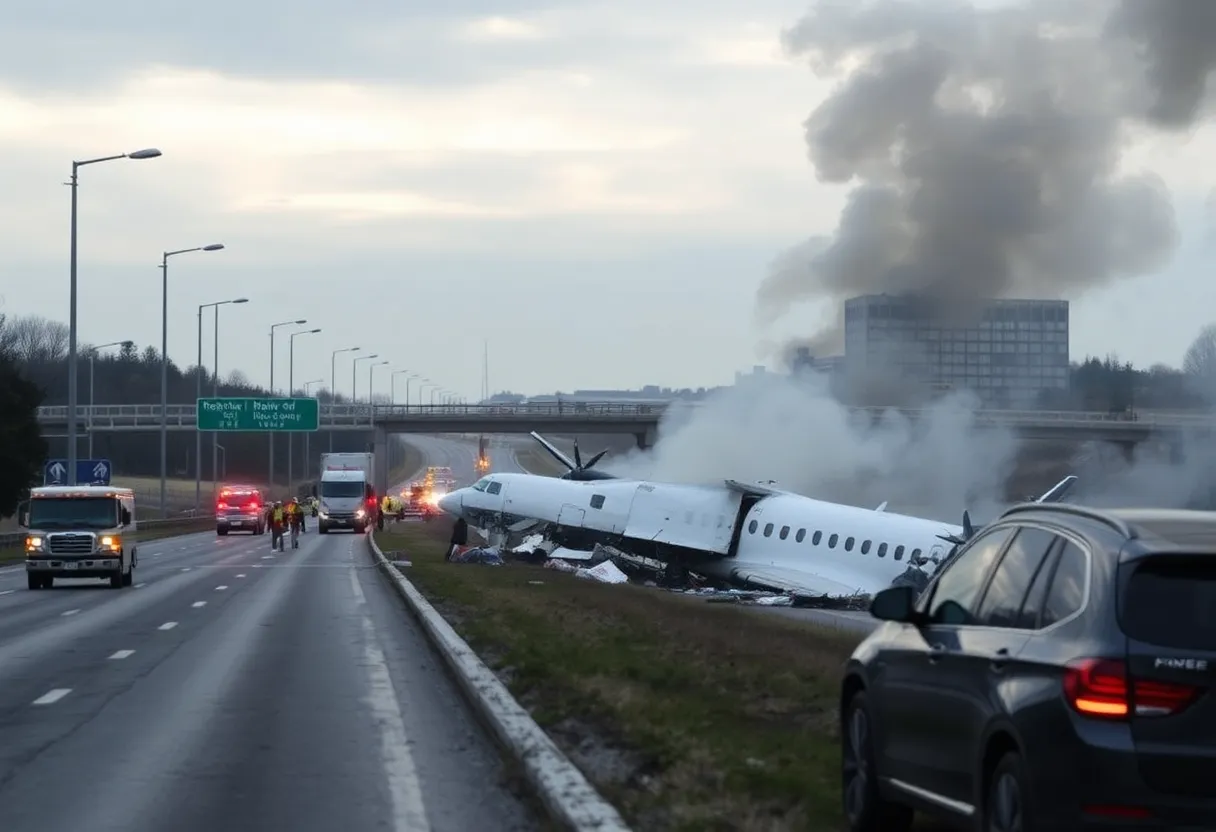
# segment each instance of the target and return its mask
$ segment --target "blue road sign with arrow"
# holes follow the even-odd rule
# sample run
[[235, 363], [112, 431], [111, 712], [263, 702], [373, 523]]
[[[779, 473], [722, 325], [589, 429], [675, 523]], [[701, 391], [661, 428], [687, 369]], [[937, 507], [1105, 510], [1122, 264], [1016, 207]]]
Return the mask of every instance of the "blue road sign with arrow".
[[[108, 459], [95, 459], [89, 460], [77, 459], [76, 481], [78, 485], [111, 485], [112, 466]], [[67, 460], [61, 459], [52, 459], [47, 461], [44, 467], [44, 486], [68, 485], [68, 474]]]

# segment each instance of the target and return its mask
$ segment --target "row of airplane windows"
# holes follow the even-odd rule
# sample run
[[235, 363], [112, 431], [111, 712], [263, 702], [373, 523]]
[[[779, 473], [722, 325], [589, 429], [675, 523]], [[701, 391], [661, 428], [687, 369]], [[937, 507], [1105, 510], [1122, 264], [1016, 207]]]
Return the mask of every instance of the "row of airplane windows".
[[[869, 554], [873, 545], [872, 540], [863, 540], [860, 546], [860, 554]], [[902, 560], [905, 552], [905, 546], [898, 545], [894, 547], [893, 556], [895, 560]], [[886, 557], [889, 548], [887, 543], [879, 543], [877, 549], [877, 557]], [[847, 537], [843, 547], [845, 551], [853, 551], [856, 541], [855, 537]], [[795, 542], [801, 543], [806, 539], [807, 529], [801, 528], [795, 533]], [[834, 549], [839, 541], [839, 535], [834, 533], [828, 537], [828, 549]], [[811, 540], [812, 545], [817, 546], [821, 543], [824, 533], [820, 531], [815, 531]], [[791, 530], [791, 526], [782, 526], [778, 535], [781, 540], [787, 539]], [[764, 528], [763, 533], [764, 537], [771, 537], [774, 530], [774, 523], [767, 523]], [[748, 533], [756, 534], [759, 526], [758, 521], [752, 520], [748, 526]], [[922, 554], [921, 548], [912, 549], [911, 556], [914, 563]]]

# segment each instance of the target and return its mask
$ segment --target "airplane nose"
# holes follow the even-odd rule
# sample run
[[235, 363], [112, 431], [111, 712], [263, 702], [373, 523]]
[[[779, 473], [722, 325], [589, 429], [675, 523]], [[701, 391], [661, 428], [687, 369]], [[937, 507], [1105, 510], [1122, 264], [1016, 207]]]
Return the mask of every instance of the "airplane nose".
[[438, 500], [438, 506], [440, 510], [452, 515], [459, 516], [462, 509], [462, 497], [461, 490], [457, 490], [446, 494]]

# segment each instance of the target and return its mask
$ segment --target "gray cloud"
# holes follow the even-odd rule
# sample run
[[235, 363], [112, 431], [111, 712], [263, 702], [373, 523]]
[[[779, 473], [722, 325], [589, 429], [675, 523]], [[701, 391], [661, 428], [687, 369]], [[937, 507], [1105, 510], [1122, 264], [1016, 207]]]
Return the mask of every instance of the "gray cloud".
[[[594, 6], [593, 0], [464, 0], [406, 4], [389, 0], [360, 0], [355, 7], [316, 0], [252, 2], [220, 0], [204, 5], [150, 4], [127, 0], [101, 4], [87, 0], [49, 0], [41, 3], [24, 3], [5, 10], [0, 36], [0, 81], [24, 90], [87, 90], [119, 83], [134, 70], [153, 65], [222, 71], [230, 74], [276, 80], [348, 80], [369, 83], [457, 84], [483, 82], [521, 70], [584, 65], [600, 60], [613, 64], [628, 55], [629, 65], [666, 58], [671, 46], [666, 33], [640, 28], [628, 31], [587, 31], [571, 37], [514, 42], [454, 43], [445, 35], [452, 25], [487, 16], [527, 18], [557, 12], [563, 15]], [[691, 0], [676, 0], [676, 7]]]
[[[1203, 100], [1204, 82], [1216, 55], [1216, 4], [1170, 0], [1126, 3], [1117, 9], [1103, 38], [1101, 12], [1112, 7], [1091, 2], [1034, 3], [1018, 8], [978, 9], [965, 2], [878, 2], [820, 4], [783, 36], [786, 48], [821, 72], [838, 73], [847, 59], [865, 55], [864, 63], [804, 122], [810, 156], [821, 181], [854, 185], [830, 245], [781, 260], [759, 295], [760, 306], [772, 317], [774, 307], [804, 299], [884, 292], [919, 292], [936, 299], [944, 315], [968, 315], [985, 298], [1019, 296], [1072, 297], [1119, 277], [1147, 274], [1164, 266], [1177, 243], [1173, 209], [1163, 183], [1154, 176], [1122, 176], [1117, 168], [1131, 126], [1144, 112], [1145, 66], [1126, 49], [1126, 39], [1140, 43], [1155, 96], [1148, 113], [1158, 121], [1175, 126], [1193, 121]], [[839, 347], [839, 327], [820, 333], [819, 348]]]

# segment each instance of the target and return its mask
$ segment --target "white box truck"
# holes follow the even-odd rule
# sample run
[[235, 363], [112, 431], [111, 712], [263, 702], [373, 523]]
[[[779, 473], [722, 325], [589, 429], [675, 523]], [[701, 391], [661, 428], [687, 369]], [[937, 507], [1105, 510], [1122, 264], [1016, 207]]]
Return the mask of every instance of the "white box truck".
[[316, 495], [319, 501], [318, 514], [318, 529], [321, 534], [326, 534], [333, 528], [350, 528], [356, 533], [364, 533], [369, 526], [377, 522], [379, 511], [379, 499], [374, 486], [374, 453], [326, 453], [321, 455], [321, 469]]

